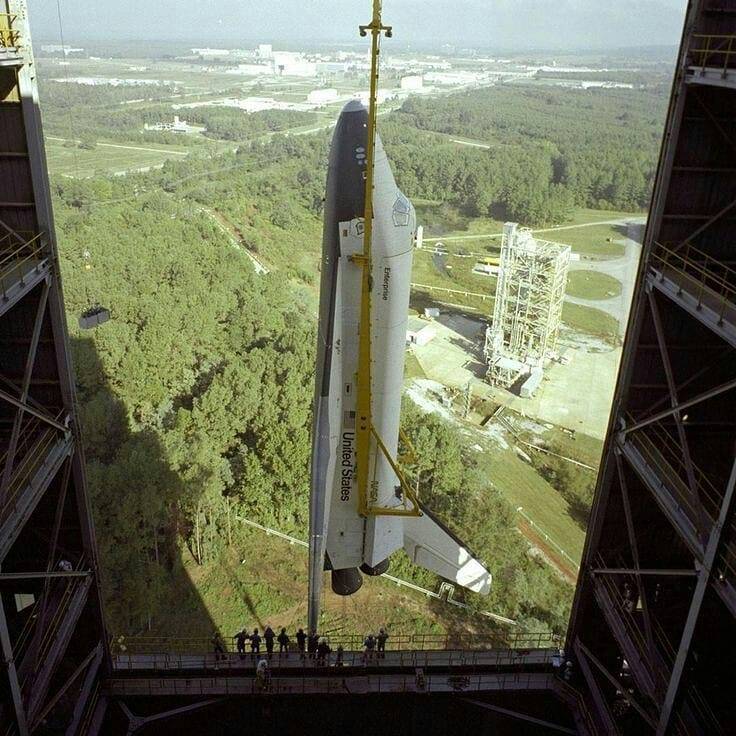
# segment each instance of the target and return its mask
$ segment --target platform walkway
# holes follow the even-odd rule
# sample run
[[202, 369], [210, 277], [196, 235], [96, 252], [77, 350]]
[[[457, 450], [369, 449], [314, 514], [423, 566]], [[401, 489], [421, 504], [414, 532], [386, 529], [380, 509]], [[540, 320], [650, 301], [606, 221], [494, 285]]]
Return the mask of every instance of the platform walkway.
[[365, 656], [363, 651], [345, 651], [340, 664], [333, 652], [322, 665], [315, 659], [292, 652], [287, 656], [274, 654], [269, 661], [269, 674], [266, 682], [256, 676], [256, 662], [267, 656], [262, 652], [255, 656], [229, 653], [223, 655], [174, 653], [116, 654], [113, 659], [113, 673], [106, 683], [105, 690], [111, 696], [160, 695], [192, 696], [210, 695], [306, 694], [311, 693], [356, 694], [406, 692], [426, 693], [479, 692], [506, 690], [552, 690], [557, 680], [555, 664], [559, 663], [559, 649], [519, 649], [472, 650], [387, 651], [384, 656]]
[[[448, 668], [527, 669], [531, 667], [552, 668], [553, 659], [560, 650], [553, 648], [537, 649], [441, 650], [409, 651], [386, 651], [383, 657], [373, 656], [367, 658], [362, 651], [344, 651], [342, 668], [344, 672], [359, 670], [391, 670], [411, 668]], [[114, 673], [200, 671], [226, 671], [236, 673], [254, 671], [257, 661], [267, 656], [262, 650], [257, 656], [248, 652], [243, 658], [235, 652], [217, 656], [213, 653], [193, 653], [165, 652], [141, 654], [118, 653], [113, 656]], [[274, 653], [269, 662], [269, 667], [274, 674], [281, 672], [292, 674], [308, 672], [312, 677], [317, 672], [333, 669], [336, 665], [336, 653], [329, 655], [324, 666], [318, 664], [316, 659], [307, 657], [302, 659], [297, 652], [291, 652], [286, 656]]]

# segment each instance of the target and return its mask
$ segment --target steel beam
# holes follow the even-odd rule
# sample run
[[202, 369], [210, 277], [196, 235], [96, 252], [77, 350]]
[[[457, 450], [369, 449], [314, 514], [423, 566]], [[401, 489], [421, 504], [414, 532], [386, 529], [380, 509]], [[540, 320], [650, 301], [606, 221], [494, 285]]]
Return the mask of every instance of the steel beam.
[[24, 525], [30, 517], [51, 482], [56, 476], [62, 464], [73, 451], [74, 447], [72, 437], [68, 436], [59, 440], [49, 451], [44, 462], [28, 480], [25, 488], [16, 500], [13, 508], [0, 525], [0, 562], [6, 556]]
[[1, 389], [0, 390], [0, 399], [4, 400], [17, 408], [34, 416], [55, 428], [63, 432], [69, 432], [69, 426], [60, 423], [43, 411], [36, 409], [26, 402], [22, 401]]
[[723, 529], [731, 512], [736, 482], [736, 461], [734, 461], [717, 520], [712, 529], [704, 555], [702, 572], [699, 576], [691, 602], [676, 657], [656, 731], [657, 736], [664, 736], [669, 725], [677, 696], [679, 692], [683, 673], [707, 589], [712, 573], [712, 568], [721, 541]]
[[573, 729], [516, 711], [476, 700], [464, 698], [463, 701], [479, 707], [511, 718], [529, 723], [545, 728], [546, 732], [555, 732], [576, 735], [577, 731]]
[[619, 650], [629, 664], [632, 676], [639, 689], [653, 699], [658, 688], [657, 680], [660, 675], [655, 669], [655, 665], [653, 657], [645, 648], [633, 640], [628, 630], [624, 619], [608, 591], [599, 580], [594, 580], [594, 592], [599, 608], [602, 612], [607, 626]]
[[652, 717], [637, 701], [628, 691], [625, 685], [612, 675], [598, 658], [586, 647], [582, 641], [578, 640], [577, 645], [579, 650], [603, 675], [622, 695], [647, 723], [654, 729], [656, 722]]
[[65, 732], [65, 736], [76, 736], [79, 732], [79, 726], [89, 706], [89, 702], [95, 686], [99, 680], [99, 676], [100, 668], [104, 658], [104, 646], [100, 642], [93, 652], [94, 658], [91, 662], [86, 674], [82, 687], [76, 702], [72, 718]]
[[[635, 574], [639, 596], [642, 602], [642, 609], [648, 648], [650, 653], [650, 657], [654, 657], [655, 648], [653, 632], [645, 586], [643, 585], [637, 539], [633, 519], [623, 463], [620, 451], [614, 449], [618, 474], [619, 486], [622, 497], [622, 501], [632, 556], [636, 570]], [[655, 690], [657, 685], [655, 681]]]
[[612, 736], [616, 736], [620, 732], [613, 718], [608, 704], [589, 665], [582, 647], [582, 643], [578, 638], [574, 643], [573, 648], [578, 666], [583, 675], [585, 681], [589, 692], [596, 708], [596, 715], [603, 726], [602, 733]]
[[671, 416], [677, 412], [716, 397], [721, 394], [736, 387], [736, 379], [733, 379], [698, 395], [692, 398], [678, 403], [674, 406], [643, 419], [635, 421], [632, 425], [626, 426], [619, 430], [619, 435], [624, 436], [632, 432]]
[[88, 577], [93, 573], [89, 570], [83, 571], [71, 571], [31, 572], [9, 573], [0, 573], [0, 582], [4, 582], [20, 580], [38, 579], [71, 578]]
[[[71, 686], [88, 666], [92, 660], [96, 658], [97, 667], [90, 667], [90, 671], [96, 671], [99, 666], [101, 648], [99, 643], [77, 667], [61, 687], [46, 703], [41, 711], [34, 717], [33, 730], [55, 706]], [[80, 704], [79, 698], [76, 706]]]
[[[24, 406], [27, 402], [31, 377], [35, 363], [36, 354], [46, 310], [49, 288], [49, 282], [45, 281], [37, 309], [31, 340], [27, 355], [23, 378], [21, 384], [20, 403]], [[0, 482], [0, 507], [4, 502], [5, 494], [12, 475], [17, 447], [24, 415], [24, 409], [18, 408], [15, 416], [5, 464]]]
[[[94, 707], [94, 710], [85, 736], [104, 736], [102, 729], [104, 724], [106, 714], [109, 700], [103, 692], [99, 697]], [[78, 736], [77, 732], [66, 733], [65, 736]]]
[[621, 454], [649, 491], [665, 515], [698, 560], [702, 559], [703, 547], [695, 526], [681, 507], [672, 491], [639, 452], [634, 443], [626, 442], [621, 448]]
[[4, 662], [9, 689], [11, 695], [16, 723], [20, 736], [28, 736], [29, 733], [26, 714], [24, 706], [16, 667], [4, 609], [4, 604], [0, 594], [0, 645]]
[[[652, 576], [695, 576], [699, 574], [697, 570], [685, 569], [669, 569], [647, 568], [594, 568], [589, 571], [593, 574], [616, 575], [628, 575], [635, 576], [639, 575]], [[2, 576], [0, 574], [0, 581]]]
[[29, 719], [34, 719], [41, 707], [53, 674], [65, 652], [70, 639], [83, 609], [86, 603], [93, 578], [88, 578], [78, 584], [78, 588], [73, 594], [70, 602], [59, 625], [49, 652], [41, 667], [35, 674], [29, 699], [28, 708]]
[[689, 449], [689, 445], [680, 414], [678, 393], [667, 348], [665, 336], [659, 313], [657, 304], [651, 289], [647, 289], [647, 295], [651, 314], [660, 351], [660, 355], [668, 386], [670, 397], [671, 408], [675, 409], [673, 416], [675, 421], [685, 464], [689, 488], [698, 510], [699, 531], [701, 539], [704, 545], [707, 537], [709, 524], [699, 492], [693, 464]]

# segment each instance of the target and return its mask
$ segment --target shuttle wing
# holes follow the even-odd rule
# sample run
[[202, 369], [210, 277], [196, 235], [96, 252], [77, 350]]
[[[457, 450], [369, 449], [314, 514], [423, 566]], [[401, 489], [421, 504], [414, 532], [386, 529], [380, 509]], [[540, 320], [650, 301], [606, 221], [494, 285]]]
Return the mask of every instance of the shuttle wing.
[[486, 568], [472, 553], [460, 539], [456, 536], [422, 505], [423, 516], [404, 519], [404, 549], [414, 563], [462, 586], [480, 594], [486, 595], [490, 592], [492, 577]]

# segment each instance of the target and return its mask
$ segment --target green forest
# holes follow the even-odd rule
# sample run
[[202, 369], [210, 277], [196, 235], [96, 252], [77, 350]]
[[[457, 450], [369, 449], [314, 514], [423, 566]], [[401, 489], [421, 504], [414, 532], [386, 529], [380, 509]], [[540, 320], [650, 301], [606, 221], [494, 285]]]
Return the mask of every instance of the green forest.
[[[221, 116], [222, 138], [245, 141], [237, 149], [214, 156], [196, 150], [184, 160], [167, 162], [161, 170], [126, 177], [52, 178], [69, 323], [93, 303], [109, 306], [113, 320], [91, 333], [73, 329], [73, 344], [90, 485], [103, 567], [107, 613], [113, 631], [166, 630], [179, 604], [169, 582], [186, 557], [202, 568], [220, 565], [232, 540], [232, 517], [237, 513], [305, 539], [307, 530], [311, 407], [322, 202], [329, 134], [261, 137], [273, 125], [271, 116], [242, 116], [253, 129], [228, 136], [229, 114]], [[400, 184], [411, 197], [445, 201], [464, 211], [513, 218], [527, 224], [562, 222], [573, 205], [637, 208], [646, 206], [664, 101], [645, 92], [624, 96], [596, 92], [579, 99], [572, 93], [488, 90], [431, 101], [410, 100], [382, 121], [380, 130]], [[420, 482], [420, 494], [488, 563], [495, 573], [491, 601], [468, 595], [469, 603], [516, 619], [529, 631], [564, 631], [572, 589], [549, 566], [529, 555], [527, 542], [516, 532], [511, 505], [490, 485], [488, 459], [467, 449], [453, 427], [406, 402], [402, 419], [419, 459], [406, 471]], [[433, 577], [397, 559], [396, 573], [436, 588]], [[459, 148], [445, 134], [461, 135], [493, 142], [491, 149]], [[269, 274], [257, 276], [244, 250], [252, 252], [271, 269]], [[121, 119], [120, 131], [137, 129], [141, 116], [130, 113], [136, 120]], [[230, 225], [240, 247], [235, 246], [212, 213]], [[92, 115], [88, 135], [100, 134]], [[84, 250], [90, 251], [89, 270], [85, 270]], [[555, 481], [560, 469], [546, 469]]]

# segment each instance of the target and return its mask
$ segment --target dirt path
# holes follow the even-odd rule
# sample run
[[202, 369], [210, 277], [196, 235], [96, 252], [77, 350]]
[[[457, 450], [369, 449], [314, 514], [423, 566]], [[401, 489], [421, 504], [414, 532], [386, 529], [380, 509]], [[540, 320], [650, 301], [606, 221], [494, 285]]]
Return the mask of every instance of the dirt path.
[[203, 211], [215, 222], [218, 227], [228, 238], [233, 246], [243, 252], [251, 261], [257, 274], [260, 275], [269, 273], [269, 269], [253, 254], [249, 250], [239, 229], [227, 218], [219, 211], [203, 208]]
[[555, 551], [552, 547], [545, 543], [542, 537], [525, 521], [521, 520], [518, 524], [518, 528], [526, 539], [535, 547], [541, 550], [545, 558], [561, 575], [564, 579], [572, 585], [575, 585], [577, 581], [577, 573], [571, 564]]

